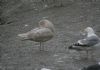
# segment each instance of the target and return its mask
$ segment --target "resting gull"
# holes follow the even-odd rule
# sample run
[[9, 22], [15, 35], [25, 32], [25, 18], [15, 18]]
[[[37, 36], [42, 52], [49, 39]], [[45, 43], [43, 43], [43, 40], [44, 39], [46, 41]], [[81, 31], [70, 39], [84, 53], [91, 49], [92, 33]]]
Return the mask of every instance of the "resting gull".
[[86, 35], [87, 36], [83, 39], [79, 40], [75, 43], [68, 47], [70, 49], [74, 49], [80, 51], [82, 50], [86, 51], [88, 57], [88, 51], [94, 47], [92, 46], [94, 46], [99, 43], [100, 39], [99, 38], [95, 33], [92, 27], [86, 27], [88, 28], [84, 29], [84, 31]]
[[48, 21], [50, 20], [44, 19], [39, 22], [39, 27], [36, 28], [31, 30], [32, 31], [25, 32], [27, 33], [18, 34], [18, 36], [23, 38], [24, 40], [28, 40], [38, 42], [40, 43], [40, 51], [43, 50], [44, 50], [43, 42], [45, 42], [53, 38], [55, 31], [54, 24], [53, 26], [52, 22]]

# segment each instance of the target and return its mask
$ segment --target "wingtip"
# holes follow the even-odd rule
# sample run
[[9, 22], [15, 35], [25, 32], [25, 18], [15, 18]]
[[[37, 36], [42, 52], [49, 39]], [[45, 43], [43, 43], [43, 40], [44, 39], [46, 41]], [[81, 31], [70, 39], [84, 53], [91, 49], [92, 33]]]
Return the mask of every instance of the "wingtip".
[[25, 33], [21, 34], [19, 34], [16, 36], [23, 37], [27, 37], [27, 34]]
[[19, 37], [23, 37], [23, 34], [18, 34], [17, 36]]
[[20, 37], [22, 35], [20, 34], [16, 35]]
[[68, 49], [72, 49], [74, 47], [72, 45], [68, 47]]

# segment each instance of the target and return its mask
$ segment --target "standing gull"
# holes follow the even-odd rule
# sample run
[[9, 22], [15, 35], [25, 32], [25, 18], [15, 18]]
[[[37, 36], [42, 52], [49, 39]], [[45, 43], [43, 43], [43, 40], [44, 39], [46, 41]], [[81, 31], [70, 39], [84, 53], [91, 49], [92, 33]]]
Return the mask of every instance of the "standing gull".
[[84, 29], [84, 31], [86, 35], [87, 36], [83, 39], [79, 40], [75, 43], [70, 46], [69, 45], [69, 49], [75, 49], [79, 51], [84, 50], [86, 51], [88, 57], [88, 51], [94, 47], [91, 46], [94, 46], [99, 43], [100, 39], [99, 38], [95, 33], [93, 29], [90, 27], [86, 27], [88, 28]]
[[42, 45], [44, 41], [45, 42], [53, 38], [55, 31], [54, 25], [52, 24], [53, 23], [48, 20], [44, 19], [39, 22], [39, 27], [36, 28], [31, 30], [31, 31], [25, 33], [19, 34], [18, 35], [18, 36], [23, 38], [24, 40], [28, 40], [38, 42], [40, 43], [40, 51], [43, 50], [44, 50], [44, 46]]

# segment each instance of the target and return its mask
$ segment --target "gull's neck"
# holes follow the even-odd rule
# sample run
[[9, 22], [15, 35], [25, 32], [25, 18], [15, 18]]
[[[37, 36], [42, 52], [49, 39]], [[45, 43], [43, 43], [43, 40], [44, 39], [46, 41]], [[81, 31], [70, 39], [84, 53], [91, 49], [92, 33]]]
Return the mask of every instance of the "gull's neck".
[[93, 32], [88, 32], [87, 35], [87, 37], [94, 36], [95, 36], [97, 35]]

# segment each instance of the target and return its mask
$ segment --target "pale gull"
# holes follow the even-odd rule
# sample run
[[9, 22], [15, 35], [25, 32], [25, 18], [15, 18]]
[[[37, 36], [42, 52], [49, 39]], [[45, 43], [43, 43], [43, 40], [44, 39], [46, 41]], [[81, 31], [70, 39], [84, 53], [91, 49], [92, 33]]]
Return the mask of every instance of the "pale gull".
[[93, 46], [94, 46], [100, 42], [100, 38], [96, 35], [92, 27], [87, 27], [84, 31], [86, 35], [87, 36], [83, 39], [79, 40], [75, 43], [70, 46], [69, 45], [69, 49], [74, 49], [78, 51], [82, 51], [82, 50], [86, 51], [88, 57], [88, 51], [92, 49], [93, 51]]
[[39, 47], [41, 52], [41, 50], [44, 50], [44, 45], [43, 47], [42, 43], [47, 41], [51, 39], [52, 39], [55, 34], [55, 29], [53, 23], [46, 19], [44, 19], [39, 22], [39, 27], [36, 28], [31, 30], [31, 31], [25, 33], [19, 34], [18, 35], [18, 36], [23, 38], [24, 40], [28, 40], [38, 42], [40, 43], [40, 47]]

